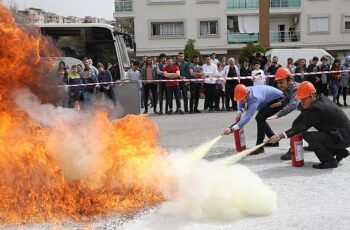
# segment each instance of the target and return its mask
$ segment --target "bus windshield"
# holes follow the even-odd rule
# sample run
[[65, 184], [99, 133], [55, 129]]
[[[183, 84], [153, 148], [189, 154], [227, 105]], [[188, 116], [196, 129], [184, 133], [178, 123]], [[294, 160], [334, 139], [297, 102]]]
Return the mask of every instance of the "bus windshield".
[[130, 67], [130, 62], [124, 40], [122, 35], [115, 32], [113, 27], [109, 25], [83, 23], [81, 24], [47, 24], [39, 25], [42, 34], [49, 37], [53, 42], [57, 48], [61, 50], [63, 56], [76, 58], [80, 60], [85, 57], [91, 57], [94, 63], [96, 64], [100, 62], [104, 64], [110, 63], [114, 65], [118, 71], [115, 71], [117, 76], [114, 77], [117, 79], [124, 79], [126, 70]]

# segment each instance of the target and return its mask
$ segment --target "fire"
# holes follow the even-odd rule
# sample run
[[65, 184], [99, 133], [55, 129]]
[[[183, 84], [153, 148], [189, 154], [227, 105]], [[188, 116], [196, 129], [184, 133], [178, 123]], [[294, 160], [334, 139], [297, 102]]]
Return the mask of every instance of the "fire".
[[[128, 116], [122, 119], [110, 122], [106, 114], [102, 112], [91, 115], [83, 115], [70, 110], [68, 116], [79, 117], [75, 120], [58, 116], [51, 120], [50, 124], [43, 124], [32, 117], [28, 111], [24, 111], [13, 101], [15, 97], [26, 93], [21, 88], [28, 88], [38, 96], [41, 101], [52, 101], [55, 95], [48, 85], [52, 83], [50, 77], [38, 74], [47, 71], [39, 65], [40, 58], [39, 53], [40, 47], [49, 47], [43, 38], [30, 35], [16, 25], [9, 11], [0, 4], [0, 73], [0, 224], [73, 219], [80, 220], [90, 217], [117, 212], [131, 211], [158, 203], [163, 200], [160, 189], [160, 179], [151, 173], [156, 166], [153, 162], [161, 162], [166, 165], [168, 161], [161, 155], [167, 152], [158, 145], [158, 128], [147, 116]], [[34, 110], [38, 109], [42, 105], [38, 105]]]

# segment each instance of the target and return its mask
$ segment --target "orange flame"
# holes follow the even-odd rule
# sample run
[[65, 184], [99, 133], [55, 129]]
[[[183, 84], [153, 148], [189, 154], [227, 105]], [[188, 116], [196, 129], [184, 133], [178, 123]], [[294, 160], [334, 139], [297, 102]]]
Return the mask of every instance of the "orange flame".
[[[39, 76], [43, 70], [39, 63], [40, 59], [39, 54], [40, 46], [46, 42], [43, 38], [30, 35], [16, 25], [9, 11], [0, 4], [0, 72], [0, 223], [24, 223], [38, 221], [73, 219], [80, 220], [91, 216], [136, 210], [159, 202], [163, 199], [160, 190], [159, 179], [150, 174], [154, 167], [154, 163], [165, 150], [158, 145], [158, 128], [147, 116], [128, 116], [122, 119], [110, 122], [105, 113], [98, 113], [86, 119], [82, 118], [76, 125], [58, 118], [51, 127], [44, 127], [39, 123], [33, 120], [14, 103], [12, 91], [26, 87], [39, 96], [41, 100], [49, 101], [48, 92], [52, 95], [52, 88], [47, 87], [52, 81]], [[161, 161], [167, 165], [166, 160]]]

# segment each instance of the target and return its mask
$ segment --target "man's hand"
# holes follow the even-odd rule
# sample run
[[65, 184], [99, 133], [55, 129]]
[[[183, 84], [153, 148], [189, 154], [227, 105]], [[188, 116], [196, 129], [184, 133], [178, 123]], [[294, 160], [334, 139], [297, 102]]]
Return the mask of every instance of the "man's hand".
[[278, 135], [274, 135], [272, 136], [271, 136], [269, 140], [268, 139], [269, 143], [270, 143], [274, 144], [278, 142], [279, 140], [279, 139]]
[[278, 118], [278, 117], [275, 113], [275, 115], [268, 117], [267, 120], [273, 120]]
[[242, 112], [239, 111], [236, 116], [235, 121], [238, 122], [239, 122], [241, 118]]
[[271, 108], [276, 108], [277, 107], [282, 106], [282, 102], [277, 102], [270, 105]]
[[223, 133], [224, 135], [228, 135], [232, 133], [232, 130], [230, 128], [226, 128]]

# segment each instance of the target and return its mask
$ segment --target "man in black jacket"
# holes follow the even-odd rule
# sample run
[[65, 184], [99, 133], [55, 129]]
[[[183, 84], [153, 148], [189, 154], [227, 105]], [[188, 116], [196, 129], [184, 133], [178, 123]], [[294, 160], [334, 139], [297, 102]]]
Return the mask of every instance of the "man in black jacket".
[[[296, 93], [296, 98], [300, 99], [301, 113], [294, 121], [292, 125], [292, 128], [281, 134], [272, 136], [269, 141], [272, 143], [276, 143], [281, 139], [287, 137], [291, 137], [299, 133], [302, 133], [303, 138], [308, 142], [310, 147], [315, 153], [321, 163], [313, 165], [314, 168], [319, 169], [336, 168], [341, 160], [349, 155], [349, 152], [345, 149], [350, 146], [350, 121], [344, 112], [328, 98], [323, 96], [317, 97], [316, 90], [312, 83], [306, 81], [301, 83]], [[313, 126], [317, 131], [306, 131]]]

